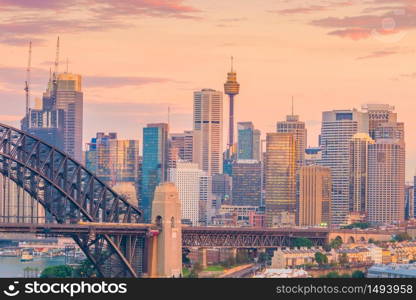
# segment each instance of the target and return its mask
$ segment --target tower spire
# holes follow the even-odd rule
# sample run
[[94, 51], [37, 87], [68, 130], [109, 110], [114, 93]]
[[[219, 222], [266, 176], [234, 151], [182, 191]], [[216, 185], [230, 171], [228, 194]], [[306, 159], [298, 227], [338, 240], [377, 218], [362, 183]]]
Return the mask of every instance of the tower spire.
[[231, 72], [234, 72], [234, 59], [232, 55], [231, 58]]

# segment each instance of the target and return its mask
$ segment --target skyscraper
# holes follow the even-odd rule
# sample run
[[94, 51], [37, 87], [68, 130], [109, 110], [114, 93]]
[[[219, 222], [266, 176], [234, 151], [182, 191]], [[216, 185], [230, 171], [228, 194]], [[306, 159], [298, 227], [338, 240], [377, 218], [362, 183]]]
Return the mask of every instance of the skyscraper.
[[292, 114], [287, 116], [285, 121], [277, 122], [277, 133], [293, 133], [297, 144], [296, 151], [296, 157], [297, 169], [304, 165], [305, 155], [305, 151], [307, 143], [307, 130], [305, 127], [305, 123], [299, 120], [299, 116], [294, 114], [292, 108]]
[[295, 224], [296, 194], [296, 141], [293, 133], [267, 133], [266, 142], [266, 157], [265, 170], [266, 176], [265, 191], [265, 212], [266, 216], [265, 221], [267, 227], [286, 226]]
[[367, 133], [357, 133], [352, 138], [350, 142], [350, 212], [365, 214], [368, 200], [368, 149], [370, 144], [374, 144], [374, 139], [373, 141]]
[[181, 213], [183, 222], [194, 226], [202, 225], [206, 225], [207, 219], [207, 208], [208, 210], [211, 202], [211, 193], [206, 185], [210, 183], [210, 178], [206, 178], [209, 176], [205, 172], [199, 169], [197, 164], [189, 162], [178, 161], [175, 168], [169, 168], [169, 181], [174, 183], [178, 190], [181, 204]]
[[237, 124], [238, 134], [238, 147], [237, 158], [246, 160], [247, 159], [260, 161], [260, 138], [261, 134], [259, 130], [254, 129], [254, 126], [252, 122], [240, 122]]
[[182, 133], [173, 133], [169, 134], [169, 167], [174, 167], [176, 163], [176, 160], [180, 160], [190, 162], [195, 162], [194, 158], [196, 154], [193, 152], [198, 150], [194, 142], [196, 138], [196, 136], [193, 131], [185, 131]]
[[304, 166], [300, 168], [297, 177], [297, 182], [298, 188], [296, 222], [298, 226], [317, 226], [323, 224], [330, 225], [331, 207], [331, 194], [332, 187], [331, 172], [329, 168], [315, 165], [310, 166]]
[[62, 73], [58, 75], [56, 91], [56, 108], [64, 110], [64, 151], [77, 160], [82, 162], [82, 142], [83, 134], [82, 136], [83, 116], [83, 95], [81, 83], [81, 75], [69, 73]]
[[234, 141], [234, 98], [239, 92], [240, 85], [237, 81], [237, 75], [233, 68], [233, 57], [231, 57], [231, 71], [227, 73], [227, 80], [224, 86], [224, 91], [229, 97], [229, 123], [228, 146], [228, 153], [230, 159], [233, 153]]
[[133, 205], [138, 206], [138, 201], [137, 197], [136, 184], [139, 172], [139, 140], [118, 140], [116, 132], [107, 134], [100, 132], [87, 144], [86, 159], [86, 165], [89, 170], [96, 173], [97, 177], [113, 188], [117, 192], [122, 195]]
[[141, 189], [140, 206], [143, 210], [145, 222], [149, 222], [152, 208], [152, 201], [155, 189], [158, 184], [166, 181], [167, 177], [168, 155], [168, 124], [162, 123], [156, 124], [148, 124], [146, 128], [143, 128], [143, 158], [141, 174]]
[[369, 146], [369, 155], [368, 162], [369, 166], [368, 185], [369, 189], [368, 194], [368, 221], [373, 224], [393, 224], [404, 221], [405, 205], [404, 203], [405, 197], [404, 193], [405, 189], [405, 155], [404, 132], [402, 123], [388, 122], [390, 123], [381, 123], [374, 131], [375, 143]]
[[332, 224], [343, 224], [347, 221], [347, 217], [349, 213], [350, 179], [350, 167], [349, 150], [351, 138], [358, 132], [368, 133], [368, 114], [354, 110], [336, 110], [323, 112], [322, 119], [321, 137], [320, 137], [322, 152], [322, 164], [331, 169], [333, 187], [332, 190]]
[[368, 112], [369, 124], [369, 134], [372, 139], [375, 139], [375, 131], [379, 126], [380, 124], [384, 123], [393, 122], [397, 122], [397, 113], [394, 113], [394, 106], [386, 104], [367, 104], [362, 106], [363, 111]]
[[260, 162], [256, 160], [241, 160], [239, 159], [233, 163], [232, 186], [232, 204], [240, 206], [261, 206], [261, 188], [262, 167]]
[[85, 164], [88, 170], [94, 173], [102, 180], [106, 182], [110, 182], [111, 180], [110, 151], [110, 140], [117, 140], [117, 133], [113, 132], [106, 134], [103, 132], [98, 132], [94, 138], [86, 145]]
[[218, 174], [222, 173], [222, 142], [223, 120], [223, 103], [222, 92], [211, 89], [204, 89], [194, 93], [193, 118], [195, 136], [195, 142], [197, 149], [194, 160], [199, 164], [199, 168], [205, 171], [210, 175]]

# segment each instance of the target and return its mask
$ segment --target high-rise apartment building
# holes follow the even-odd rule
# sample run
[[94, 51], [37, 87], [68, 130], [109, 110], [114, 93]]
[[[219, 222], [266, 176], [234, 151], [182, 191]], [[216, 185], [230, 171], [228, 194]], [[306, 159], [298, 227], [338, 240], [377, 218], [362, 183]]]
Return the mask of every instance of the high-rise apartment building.
[[300, 226], [310, 226], [329, 225], [331, 220], [331, 207], [332, 187], [331, 172], [329, 168], [315, 165], [311, 165], [309, 166], [304, 166], [300, 168], [297, 177], [297, 182], [298, 188], [297, 203], [296, 224]]
[[261, 132], [255, 129], [252, 122], [240, 122], [237, 124], [238, 134], [238, 147], [237, 158], [247, 160], [245, 159], [251, 160], [255, 160], [260, 161], [260, 140]]
[[77, 160], [82, 162], [82, 141], [83, 135], [82, 131], [83, 121], [83, 103], [82, 80], [81, 75], [69, 73], [62, 73], [58, 75], [56, 91], [56, 103], [55, 101], [56, 108], [64, 111], [64, 151]]
[[239, 159], [233, 163], [232, 186], [233, 186], [232, 193], [232, 204], [239, 206], [261, 206], [261, 187], [262, 167], [260, 162], [256, 160], [241, 160]]
[[223, 97], [222, 92], [211, 89], [204, 89], [193, 93], [194, 94], [193, 117], [194, 129], [196, 136], [195, 141], [198, 151], [196, 151], [194, 161], [198, 163], [200, 168], [205, 171], [210, 175], [218, 174], [222, 173], [222, 158], [223, 150], [222, 145], [223, 133]]
[[266, 142], [266, 152], [265, 175], [266, 179], [265, 188], [265, 222], [268, 227], [284, 226], [295, 225], [296, 195], [296, 140], [293, 133], [267, 133]]
[[207, 219], [207, 209], [209, 209], [211, 204], [211, 191], [209, 190], [210, 184], [210, 179], [206, 173], [198, 168], [198, 165], [194, 163], [178, 161], [175, 168], [169, 168], [169, 181], [174, 183], [178, 190], [181, 206], [182, 222], [193, 226], [206, 225]]
[[332, 189], [332, 206], [331, 208], [332, 214], [331, 224], [345, 224], [349, 213], [350, 183], [350, 155], [349, 157], [350, 142], [353, 136], [358, 132], [368, 133], [368, 114], [354, 110], [336, 110], [323, 112], [322, 119], [322, 124], [320, 140], [322, 151], [322, 165], [330, 168], [332, 177], [333, 188]]
[[374, 142], [368, 134], [364, 133], [357, 133], [352, 138], [350, 142], [350, 208], [350, 212], [365, 214], [367, 205], [368, 193], [368, 149], [370, 144], [374, 144]]
[[153, 196], [156, 186], [161, 183], [166, 181], [167, 177], [168, 155], [168, 124], [162, 123], [157, 123], [155, 124], [148, 124], [147, 127], [143, 128], [143, 156], [141, 174], [141, 186], [140, 206], [143, 210], [145, 222], [150, 222]]
[[305, 155], [305, 151], [307, 143], [307, 130], [305, 127], [305, 123], [299, 120], [299, 116], [295, 115], [288, 115], [285, 121], [277, 122], [277, 133], [293, 133], [296, 141], [296, 157], [297, 169], [304, 165]]
[[369, 146], [369, 155], [368, 162], [369, 166], [368, 183], [368, 206], [367, 210], [368, 216], [368, 221], [373, 224], [395, 224], [404, 221], [405, 205], [405, 197], [404, 193], [405, 189], [405, 154], [404, 131], [402, 123], [389, 122], [380, 124], [374, 131], [375, 143]]

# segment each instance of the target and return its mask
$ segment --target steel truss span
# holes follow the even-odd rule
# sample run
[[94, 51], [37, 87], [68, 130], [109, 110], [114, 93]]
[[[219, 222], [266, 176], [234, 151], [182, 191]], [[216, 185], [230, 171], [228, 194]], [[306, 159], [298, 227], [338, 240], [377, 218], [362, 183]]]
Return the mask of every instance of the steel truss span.
[[183, 247], [188, 247], [207, 248], [211, 247], [222, 248], [272, 248], [293, 246], [292, 244], [295, 238], [307, 238], [311, 240], [315, 246], [323, 246], [327, 240], [328, 234], [328, 229], [322, 229], [305, 230], [299, 229], [283, 229], [251, 228], [235, 228], [195, 227], [184, 227], [182, 230]]
[[[137, 223], [142, 221], [142, 213], [138, 208], [132, 205], [97, 178], [82, 165], [58, 149], [22, 131], [0, 123], [0, 173], [14, 182], [40, 204], [44, 209], [44, 215], [39, 217], [40, 210], [34, 210], [30, 218], [36, 222], [43, 218], [45, 223], [63, 224], [76, 224], [80, 222]], [[124, 235], [75, 233], [70, 235], [85, 253], [97, 270], [100, 276], [107, 277], [139, 277], [142, 270], [143, 258], [143, 238], [139, 236]], [[26, 210], [24, 218], [29, 218]]]

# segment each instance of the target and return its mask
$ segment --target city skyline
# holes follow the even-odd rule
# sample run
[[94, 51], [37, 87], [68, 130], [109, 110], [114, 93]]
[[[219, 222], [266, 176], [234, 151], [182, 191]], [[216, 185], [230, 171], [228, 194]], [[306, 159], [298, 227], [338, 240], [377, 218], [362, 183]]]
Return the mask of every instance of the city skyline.
[[[192, 128], [192, 91], [207, 88], [222, 90], [225, 75], [229, 70], [229, 58], [233, 54], [241, 90], [235, 105], [235, 121], [252, 121], [265, 137], [266, 132], [273, 132], [276, 121], [283, 120], [290, 111], [291, 95], [295, 97], [295, 111], [305, 122], [309, 132], [309, 146], [315, 146], [320, 128], [320, 112], [326, 110], [359, 108], [362, 104], [375, 102], [392, 104], [407, 126], [407, 136], [416, 129], [416, 123], [412, 122], [413, 94], [413, 65], [404, 63], [412, 59], [413, 25], [408, 20], [414, 13], [408, 1], [394, 1], [402, 11], [396, 11], [376, 0], [363, 5], [356, 1], [319, 1], [312, 6], [299, 1], [283, 2], [258, 1], [255, 6], [243, 0], [237, 8], [232, 2], [224, 3], [217, 1], [174, 1], [169, 4], [141, 1], [123, 0], [113, 4], [106, 2], [107, 9], [101, 8], [100, 13], [107, 12], [107, 20], [97, 29], [97, 16], [87, 12], [81, 2], [78, 13], [48, 1], [19, 1], [14, 4], [9, 1], [0, 1], [0, 6], [5, 10], [2, 25], [7, 33], [0, 40], [0, 54], [8, 58], [0, 67], [0, 93], [2, 98], [16, 104], [6, 107], [1, 116], [3, 122], [16, 126], [24, 113], [24, 83], [28, 41], [33, 40], [32, 101], [44, 90], [54, 55], [55, 36], [61, 35], [61, 70], [66, 69], [66, 58], [69, 57], [69, 71], [85, 75], [85, 118], [84, 145], [98, 130], [109, 131], [117, 124], [117, 131], [122, 138], [141, 139], [141, 130], [148, 122], [167, 122], [167, 106], [171, 107], [171, 132], [179, 132]], [[416, 141], [407, 137], [407, 179], [415, 173], [416, 161], [412, 156], [416, 149]], [[382, 30], [382, 18], [369, 18], [369, 16], [391, 15], [397, 28]], [[82, 14], [87, 23], [85, 27], [71, 26]], [[33, 15], [41, 10], [52, 16], [44, 21]], [[257, 117], [251, 115], [252, 103], [265, 103], [256, 109]], [[126, 4], [135, 4], [137, 9], [129, 11], [125, 10]], [[45, 22], [52, 25], [45, 30]], [[111, 14], [108, 9], [113, 6], [114, 10]], [[16, 16], [12, 23], [9, 16]]]

